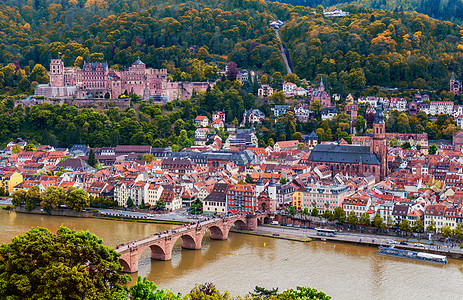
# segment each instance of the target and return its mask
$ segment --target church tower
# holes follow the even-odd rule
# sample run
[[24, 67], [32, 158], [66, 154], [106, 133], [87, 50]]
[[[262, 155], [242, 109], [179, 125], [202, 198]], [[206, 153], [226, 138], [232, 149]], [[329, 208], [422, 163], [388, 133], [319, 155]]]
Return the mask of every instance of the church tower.
[[380, 163], [379, 170], [374, 169], [374, 174], [378, 182], [382, 180], [386, 177], [387, 173], [387, 142], [385, 128], [385, 118], [382, 109], [382, 103], [378, 102], [377, 109], [374, 117], [373, 130], [373, 138], [371, 146], [371, 152], [376, 155]]

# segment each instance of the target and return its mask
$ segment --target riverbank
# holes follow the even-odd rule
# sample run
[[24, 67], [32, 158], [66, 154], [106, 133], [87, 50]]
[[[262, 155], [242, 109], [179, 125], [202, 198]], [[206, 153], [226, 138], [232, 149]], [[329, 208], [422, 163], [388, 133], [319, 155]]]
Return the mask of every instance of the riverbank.
[[159, 220], [147, 219], [139, 219], [116, 217], [108, 217], [103, 215], [99, 215], [92, 218], [99, 219], [117, 221], [133, 222], [140, 223], [149, 223], [156, 224], [175, 225], [181, 225], [185, 224], [184, 222], [176, 221]]
[[[338, 234], [334, 236], [318, 236], [315, 230], [297, 229], [282, 228], [278, 226], [259, 226], [256, 231], [243, 231], [233, 230], [233, 232], [260, 236], [269, 237], [301, 242], [314, 241], [321, 241], [334, 243], [338, 243], [377, 248], [388, 244], [391, 239], [389, 236], [371, 235], [367, 237], [360, 237], [344, 233]], [[407, 245], [395, 244], [394, 246], [399, 249], [409, 250], [447, 256], [449, 258], [463, 260], [463, 250], [457, 248], [432, 246], [428, 244], [424, 245], [424, 247], [415, 247], [415, 245]]]
[[234, 228], [229, 229], [231, 232], [245, 234], [257, 236], [266, 237], [291, 241], [304, 242], [309, 242], [313, 241], [313, 239], [306, 237], [302, 237], [287, 235], [265, 233], [263, 232], [259, 232], [259, 230], [254, 231], [246, 230], [238, 230]]
[[[110, 216], [101, 213], [96, 210], [83, 211], [77, 212], [70, 209], [46, 210], [40, 208], [36, 208], [32, 210], [27, 210], [21, 206], [10, 206], [18, 213], [44, 215], [65, 217], [80, 218], [88, 218], [108, 220], [117, 221], [121, 221], [143, 223], [159, 224], [174, 225], [182, 225], [186, 222], [178, 221], [172, 221], [160, 219], [149, 219], [140, 217], [126, 216], [122, 215], [118, 216]], [[8, 207], [8, 205], [3, 205], [1, 206], [3, 209], [3, 206]]]

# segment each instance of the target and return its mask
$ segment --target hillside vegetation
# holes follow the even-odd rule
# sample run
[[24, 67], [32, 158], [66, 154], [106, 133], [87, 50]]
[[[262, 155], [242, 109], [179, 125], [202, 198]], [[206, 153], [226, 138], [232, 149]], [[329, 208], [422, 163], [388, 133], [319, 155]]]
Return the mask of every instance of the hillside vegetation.
[[314, 8], [320, 5], [329, 8], [333, 6], [340, 7], [347, 4], [355, 4], [377, 9], [381, 9], [399, 12], [407, 11], [412, 12], [414, 11], [425, 14], [431, 17], [443, 20], [448, 20], [456, 23], [461, 24], [463, 20], [463, 1], [459, 0], [283, 0], [279, 2], [288, 3], [294, 5], [309, 6]]
[[426, 15], [406, 12], [391, 12], [350, 5], [345, 8], [352, 13], [348, 16], [332, 18], [324, 17], [322, 12], [307, 16], [293, 14], [281, 31], [281, 36], [291, 51], [291, 55], [296, 74], [303, 78], [314, 78], [320, 74], [326, 74], [333, 90], [344, 94], [350, 91], [357, 91], [371, 85], [407, 88], [427, 89], [427, 88], [448, 90], [448, 83], [452, 70], [461, 78], [463, 55], [462, 28], [450, 22], [432, 19]]

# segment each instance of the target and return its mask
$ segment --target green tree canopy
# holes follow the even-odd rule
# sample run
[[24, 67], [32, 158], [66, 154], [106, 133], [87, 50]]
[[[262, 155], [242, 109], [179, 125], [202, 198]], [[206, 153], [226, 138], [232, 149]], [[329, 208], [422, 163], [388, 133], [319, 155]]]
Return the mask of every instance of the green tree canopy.
[[121, 275], [117, 272], [122, 270], [118, 260], [118, 254], [111, 248], [104, 246], [102, 240], [87, 231], [74, 231], [64, 227], [60, 227], [55, 235], [47, 229], [38, 227], [31, 229], [28, 233], [15, 237], [11, 243], [0, 245], [0, 299], [111, 299], [123, 289], [122, 284], [128, 283], [128, 275]]
[[429, 232], [435, 233], [436, 231], [436, 227], [434, 219], [431, 219], [431, 220], [426, 228], [426, 231]]
[[414, 232], [422, 232], [424, 228], [424, 225], [421, 219], [422, 218], [419, 218], [414, 222], [412, 227]]
[[350, 223], [354, 226], [358, 225], [358, 223], [359, 221], [357, 216], [354, 211], [351, 211], [348, 215], [347, 219], [349, 223]]
[[402, 232], [406, 232], [407, 233], [412, 232], [412, 228], [408, 220], [406, 219], [402, 220], [399, 224], [399, 227]]
[[373, 226], [377, 228], [377, 229], [381, 229], [385, 228], [385, 225], [382, 218], [381, 217], [379, 213], [376, 213], [376, 214], [373, 220]]
[[364, 225], [366, 226], [370, 226], [371, 222], [370, 215], [368, 213], [364, 212], [361, 216], [359, 222], [359, 223]]
[[131, 197], [129, 196], [127, 200], [126, 205], [128, 208], [132, 208], [134, 207], [134, 203]]
[[66, 192], [66, 206], [67, 206], [75, 211], [81, 211], [88, 207], [90, 204], [90, 202], [87, 194], [86, 191], [80, 188], [69, 187]]
[[344, 222], [346, 218], [346, 214], [342, 207], [339, 206], [334, 209], [334, 218], [340, 222], [341, 223], [343, 223]]
[[129, 293], [129, 298], [127, 299], [134, 300], [168, 300], [183, 299], [179, 294], [175, 294], [173, 291], [162, 289], [158, 289], [154, 282], [149, 281], [145, 276], [142, 280], [142, 276], [138, 276], [137, 282], [130, 288]]
[[149, 164], [154, 161], [155, 158], [153, 154], [149, 153], [144, 153], [142, 157], [145, 162]]
[[97, 165], [97, 159], [96, 161], [94, 150], [92, 149], [90, 149], [88, 160], [87, 162], [90, 166], [95, 167], [96, 163]]
[[312, 211], [311, 212], [311, 216], [318, 217], [318, 211], [317, 207], [313, 207]]
[[66, 191], [61, 187], [60, 187], [51, 186], [46, 188], [42, 195], [40, 205], [43, 209], [48, 210], [54, 210], [58, 208], [66, 202]]

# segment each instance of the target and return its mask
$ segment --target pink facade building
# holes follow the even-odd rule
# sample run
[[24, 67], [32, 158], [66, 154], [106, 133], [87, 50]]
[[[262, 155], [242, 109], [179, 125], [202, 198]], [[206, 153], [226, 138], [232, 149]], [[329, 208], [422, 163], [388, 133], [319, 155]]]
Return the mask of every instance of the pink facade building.
[[310, 104], [314, 103], [313, 102], [319, 100], [322, 105], [323, 108], [331, 107], [331, 98], [329, 94], [325, 90], [324, 83], [323, 85], [323, 80], [321, 80], [319, 88], [312, 90], [311, 95]]
[[211, 85], [207, 82], [169, 82], [167, 78], [167, 69], [148, 69], [144, 63], [138, 58], [130, 67], [121, 71], [117, 71], [110, 69], [106, 63], [84, 63], [83, 68], [73, 67], [65, 67], [62, 59], [52, 59], [50, 65], [50, 83], [39, 85], [36, 90], [35, 94], [39, 96], [49, 97], [74, 97], [82, 99], [114, 99], [125, 93], [129, 95], [134, 93], [144, 99], [153, 99], [163, 101], [171, 101], [175, 99], [185, 99], [190, 98], [194, 91], [198, 92], [204, 91]]

